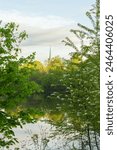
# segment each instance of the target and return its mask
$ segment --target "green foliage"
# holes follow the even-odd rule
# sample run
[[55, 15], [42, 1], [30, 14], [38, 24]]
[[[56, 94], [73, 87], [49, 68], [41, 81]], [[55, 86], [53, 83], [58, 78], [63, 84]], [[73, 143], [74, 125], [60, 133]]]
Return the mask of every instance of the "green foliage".
[[46, 67], [47, 71], [58, 70], [60, 70], [64, 68], [64, 64], [62, 59], [58, 56], [54, 57], [47, 61], [47, 63]]
[[[90, 21], [92, 26], [91, 27], [91, 28], [88, 27], [79, 23], [78, 24], [78, 29], [76, 30], [72, 29], [71, 31], [79, 40], [80, 38], [81, 44], [81, 49], [80, 49], [75, 45], [73, 41], [71, 41], [67, 36], [63, 41], [67, 47], [68, 46], [69, 46], [75, 49], [77, 53], [78, 54], [83, 57], [83, 55], [86, 59], [90, 54], [97, 54], [95, 53], [99, 52], [100, 48], [100, 19], [99, 21], [100, 17], [100, 0], [96, 0], [96, 4], [92, 6], [92, 10], [91, 8], [90, 10], [86, 12], [86, 16], [88, 17]], [[89, 40], [89, 44], [84, 44], [85, 42], [85, 40]]]
[[[90, 28], [79, 23], [77, 30], [72, 29], [71, 32], [82, 42], [79, 49], [70, 38], [66, 37], [63, 41], [66, 45], [72, 47], [76, 51], [70, 54], [71, 56], [70, 60], [63, 60], [58, 56], [48, 60], [45, 66], [39, 61], [34, 61], [34, 53], [26, 58], [19, 58], [18, 56], [21, 50], [19, 47], [21, 42], [28, 36], [25, 32], [18, 33], [18, 27], [13, 23], [9, 23], [3, 27], [1, 24], [0, 31], [0, 88], [1, 86], [0, 93], [0, 132], [3, 137], [0, 142], [0, 146], [8, 146], [12, 144], [16, 141], [14, 134], [12, 130], [13, 127], [21, 126], [27, 122], [34, 122], [33, 117], [38, 118], [42, 116], [46, 115], [52, 124], [56, 125], [58, 130], [57, 134], [61, 132], [72, 137], [71, 140], [81, 140], [81, 149], [84, 150], [88, 144], [90, 150], [92, 150], [92, 136], [95, 141], [97, 149], [99, 150], [98, 142], [100, 129], [99, 127], [100, 105], [99, 98], [100, 100], [100, 40], [99, 42], [100, 34], [100, 24], [99, 26], [100, 9], [99, 7], [100, 1], [96, 0], [96, 5], [92, 5], [92, 9], [85, 13], [90, 20], [93, 27]], [[88, 43], [86, 45], [85, 42], [87, 39]], [[15, 112], [11, 111], [11, 107]], [[75, 148], [74, 144], [73, 146], [74, 150]]]
[[9, 113], [9, 109], [13, 109], [19, 107], [17, 106], [21, 105], [24, 100], [26, 100], [26, 97], [32, 94], [33, 92], [41, 90], [39, 86], [32, 81], [30, 81], [31, 71], [32, 70], [26, 67], [21, 67], [26, 63], [32, 63], [34, 58], [34, 54], [31, 55], [26, 58], [19, 58], [18, 56], [21, 51], [19, 47], [22, 41], [22, 40], [26, 39], [27, 35], [25, 31], [24, 31], [20, 33], [18, 31], [18, 26], [14, 23], [9, 23], [5, 25], [0, 24], [0, 117], [0, 132], [3, 137], [0, 142], [0, 146], [8, 146], [14, 143], [17, 140], [14, 138], [14, 134], [12, 128], [21, 125], [22, 121], [24, 123], [23, 119], [24, 120], [29, 121], [30, 120], [30, 116], [26, 115], [27, 114], [24, 115], [23, 111], [16, 112], [19, 114], [13, 115], [11, 114], [13, 113]]
[[[74, 131], [72, 132], [78, 131], [81, 135], [85, 135], [87, 137], [88, 143], [90, 150], [92, 150], [91, 136], [92, 132], [97, 133], [95, 134], [99, 135], [100, 129], [99, 119], [100, 115], [99, 113], [100, 111], [100, 63], [99, 30], [99, 18], [100, 14], [99, 9], [99, 0], [97, 0], [95, 5], [91, 10], [86, 13], [87, 16], [90, 20], [92, 24], [92, 28], [90, 28], [80, 24], [78, 24], [78, 30], [71, 30], [72, 33], [76, 35], [77, 38], [80, 38], [81, 42], [81, 46], [79, 50], [74, 43], [74, 42], [69, 39], [68, 37], [64, 40], [63, 41], [66, 45], [71, 47], [75, 49], [77, 51], [74, 53], [72, 53], [72, 56], [70, 62], [68, 60], [68, 64], [66, 67], [66, 71], [63, 75], [61, 79], [58, 79], [61, 81], [60, 85], [64, 85], [64, 89], [65, 89], [63, 93], [58, 91], [51, 94], [51, 98], [49, 99], [57, 101], [56, 109], [61, 112], [65, 114], [65, 120], [59, 124], [55, 124], [59, 127], [59, 129], [64, 131], [64, 133], [71, 133], [72, 129]], [[84, 40], [88, 40], [88, 44], [84, 44]], [[99, 147], [96, 145], [98, 150]]]
[[64, 90], [64, 86], [62, 85], [61, 84], [59, 79], [63, 76], [64, 68], [65, 67], [64, 62], [61, 58], [57, 57], [55, 57], [53, 58], [47, 62], [46, 61], [45, 67], [44, 65], [45, 70], [32, 70], [31, 81], [37, 82], [36, 83], [41, 86], [42, 92], [40, 93], [37, 92], [32, 95], [28, 98], [28, 100], [26, 104], [26, 107], [28, 107], [32, 106], [39, 109], [43, 111], [51, 111], [51, 108], [53, 111], [53, 109], [56, 105], [57, 101], [54, 101], [50, 100], [49, 96], [54, 92], [56, 91], [63, 92]]

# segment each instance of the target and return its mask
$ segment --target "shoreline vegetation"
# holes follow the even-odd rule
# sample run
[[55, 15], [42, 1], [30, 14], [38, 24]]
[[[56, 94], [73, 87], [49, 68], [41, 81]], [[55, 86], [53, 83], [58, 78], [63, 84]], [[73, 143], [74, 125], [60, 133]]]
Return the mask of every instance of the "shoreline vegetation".
[[[34, 148], [34, 150], [52, 150], [48, 148], [49, 140], [58, 136], [63, 137], [66, 139], [62, 149], [69, 150], [99, 150], [100, 148], [99, 135], [100, 137], [100, 1], [96, 0], [95, 6], [93, 4], [90, 10], [86, 12], [86, 16], [90, 19], [92, 25], [92, 29], [79, 23], [78, 24], [78, 29], [71, 29], [70, 32], [80, 40], [80, 47], [77, 47], [71, 39], [67, 37], [62, 41], [65, 45], [70, 47], [76, 51], [71, 53], [70, 54], [70, 59], [68, 60], [63, 59], [58, 56], [54, 57], [49, 56], [48, 60], [43, 65], [39, 60], [35, 60], [35, 53], [32, 54], [25, 58], [23, 57], [19, 58], [19, 54], [21, 51], [20, 46], [23, 40], [27, 40], [28, 36], [25, 31], [19, 33], [18, 28], [19, 26], [14, 23], [0, 24], [0, 94], [0, 146], [1, 150], [6, 149], [10, 149], [10, 146], [15, 145], [18, 141], [15, 136], [13, 129], [19, 127], [23, 128], [27, 124], [31, 123], [35, 124], [44, 117], [45, 119], [45, 124], [48, 124], [55, 128], [54, 132], [51, 136], [53, 137], [44, 138], [39, 145], [39, 134], [34, 134], [31, 138]], [[86, 38], [89, 42], [86, 44], [85, 42]], [[16, 148], [13, 150], [18, 150], [21, 148]], [[70, 145], [69, 142], [73, 142]], [[42, 147], [39, 147], [41, 143]]]

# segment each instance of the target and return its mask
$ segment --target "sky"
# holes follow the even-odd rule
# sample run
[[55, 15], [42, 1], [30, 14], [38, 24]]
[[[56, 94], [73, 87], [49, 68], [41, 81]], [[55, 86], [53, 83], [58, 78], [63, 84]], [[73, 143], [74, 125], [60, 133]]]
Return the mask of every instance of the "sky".
[[22, 56], [27, 56], [33, 52], [36, 52], [36, 59], [38, 59], [42, 61], [43, 62], [48, 59], [50, 47], [51, 49], [52, 57], [56, 56], [58, 55], [62, 57], [67, 58], [69, 57], [69, 53], [73, 51], [73, 49], [63, 46], [65, 45], [61, 41], [65, 39], [66, 36], [70, 37], [71, 39], [79, 44], [79, 41], [70, 33], [70, 29], [77, 29], [77, 23], [79, 22], [87, 26], [90, 26], [90, 23], [88, 19], [85, 15], [86, 11], [90, 9], [91, 5], [95, 3], [95, 0], [0, 0], [0, 20], [1, 20], [6, 23], [9, 22], [15, 22], [20, 25], [20, 30], [26, 30], [29, 36], [27, 40], [23, 42], [21, 46], [22, 48]]

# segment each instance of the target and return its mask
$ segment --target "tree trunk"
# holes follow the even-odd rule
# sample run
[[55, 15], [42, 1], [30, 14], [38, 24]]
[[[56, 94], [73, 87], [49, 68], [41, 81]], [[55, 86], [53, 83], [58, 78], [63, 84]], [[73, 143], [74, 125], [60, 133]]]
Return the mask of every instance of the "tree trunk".
[[83, 139], [81, 134], [81, 150], [85, 150]]
[[89, 124], [87, 127], [87, 131], [88, 141], [89, 149], [92, 150], [91, 142], [90, 133]]
[[95, 142], [97, 149], [98, 150], [100, 150], [97, 140], [97, 136], [95, 130], [94, 132]]

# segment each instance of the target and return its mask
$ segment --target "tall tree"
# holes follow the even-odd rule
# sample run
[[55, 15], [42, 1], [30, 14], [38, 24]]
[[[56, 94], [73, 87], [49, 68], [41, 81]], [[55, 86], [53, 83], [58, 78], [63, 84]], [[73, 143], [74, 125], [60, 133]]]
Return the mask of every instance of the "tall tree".
[[[57, 105], [56, 107], [59, 111], [64, 112], [66, 117], [66, 121], [65, 122], [61, 124], [61, 129], [65, 129], [67, 130], [66, 131], [71, 133], [71, 129], [73, 129], [77, 131], [83, 135], [87, 137], [88, 145], [90, 150], [92, 150], [94, 145], [98, 150], [99, 148], [99, 142], [98, 144], [97, 139], [99, 139], [99, 132], [100, 100], [100, 49], [99, 44], [100, 46], [99, 36], [100, 38], [100, 27], [99, 23], [100, 11], [100, 1], [96, 0], [96, 4], [92, 6], [92, 9], [85, 13], [90, 20], [92, 24], [92, 28], [90, 28], [79, 23], [78, 26], [78, 30], [71, 30], [76, 37], [81, 40], [81, 44], [80, 48], [77, 47], [71, 39], [67, 37], [63, 41], [66, 45], [71, 47], [75, 49], [76, 51], [72, 56], [72, 60], [68, 65], [67, 71], [60, 80], [61, 82], [65, 87], [66, 91], [62, 93], [57, 92], [52, 94], [52, 99], [58, 100], [60, 101]], [[93, 132], [96, 136], [95, 141], [95, 145], [91, 144], [93, 143], [92, 138], [92, 134]], [[73, 61], [76, 56], [78, 61]], [[88, 43], [86, 44], [85, 40], [88, 40]], [[85, 141], [86, 143], [86, 137], [85, 139], [84, 137]], [[67, 129], [68, 127], [70, 130]]]

